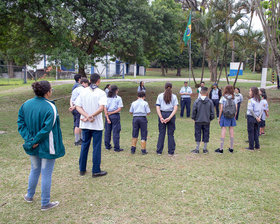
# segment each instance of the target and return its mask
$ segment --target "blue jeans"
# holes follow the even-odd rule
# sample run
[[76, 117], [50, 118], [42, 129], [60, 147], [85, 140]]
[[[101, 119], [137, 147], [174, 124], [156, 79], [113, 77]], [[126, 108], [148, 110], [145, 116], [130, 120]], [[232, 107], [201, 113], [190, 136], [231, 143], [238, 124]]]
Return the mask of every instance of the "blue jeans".
[[102, 134], [102, 130], [96, 130], [82, 129], [82, 142], [80, 155], [79, 164], [80, 171], [86, 171], [88, 152], [91, 142], [91, 138], [93, 138], [93, 146], [92, 161], [93, 165], [92, 169], [92, 173], [98, 173], [102, 170], [100, 170], [101, 158], [101, 150]]
[[42, 159], [38, 157], [40, 156], [30, 156], [31, 164], [31, 169], [29, 177], [27, 195], [28, 196], [26, 197], [33, 198], [34, 194], [35, 194], [36, 188], [40, 174], [42, 174], [41, 179], [41, 205], [43, 206], [47, 205], [50, 201], [50, 194], [52, 178], [52, 174], [55, 162], [55, 159]]

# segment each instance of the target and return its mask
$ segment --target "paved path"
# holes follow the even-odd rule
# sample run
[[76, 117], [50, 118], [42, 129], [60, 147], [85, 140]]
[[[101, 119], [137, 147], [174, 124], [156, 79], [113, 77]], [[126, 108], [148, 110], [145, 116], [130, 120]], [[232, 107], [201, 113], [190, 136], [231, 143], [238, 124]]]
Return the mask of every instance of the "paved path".
[[[177, 81], [188, 81], [188, 78], [160, 78], [156, 79], [152, 78], [143, 78], [141, 79], [102, 79], [101, 83], [102, 82], [106, 83], [117, 82], [134, 82], [138, 83], [141, 81], [143, 81], [147, 83], [150, 82], [165, 82], [170, 81], [168, 82]], [[75, 82], [72, 80], [59, 80], [57, 81], [51, 81], [52, 85], [73, 84]], [[241, 83], [261, 83], [261, 81], [259, 80], [254, 80], [238, 79], [238, 82]], [[275, 85], [270, 85], [272, 86], [267, 86], [266, 89], [274, 88], [278, 86]], [[206, 81], [210, 81], [210, 79], [209, 78], [205, 78], [202, 80]], [[234, 82], [234, 79], [229, 79], [230, 83]], [[226, 81], [225, 77], [219, 80], [222, 81]], [[272, 83], [268, 81], [267, 80], [267, 85], [269, 85]], [[191, 82], [193, 82], [193, 79], [191, 79]], [[200, 79], [197, 79], [198, 83]]]

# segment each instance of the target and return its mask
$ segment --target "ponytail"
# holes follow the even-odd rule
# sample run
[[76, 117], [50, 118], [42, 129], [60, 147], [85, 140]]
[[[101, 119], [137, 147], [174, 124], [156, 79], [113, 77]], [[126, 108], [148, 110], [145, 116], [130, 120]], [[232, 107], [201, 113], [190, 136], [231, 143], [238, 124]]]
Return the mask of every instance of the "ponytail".
[[108, 93], [108, 98], [112, 98], [116, 96], [116, 91], [117, 93], [118, 87], [116, 85], [112, 85]]
[[166, 104], [169, 104], [171, 102], [172, 96], [172, 84], [170, 83], [166, 83], [165, 85], [164, 100]]

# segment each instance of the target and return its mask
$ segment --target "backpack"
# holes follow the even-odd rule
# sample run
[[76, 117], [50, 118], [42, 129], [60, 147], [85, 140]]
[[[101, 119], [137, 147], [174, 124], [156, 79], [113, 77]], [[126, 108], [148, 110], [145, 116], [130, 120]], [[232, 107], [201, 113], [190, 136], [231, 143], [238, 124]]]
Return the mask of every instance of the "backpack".
[[224, 107], [223, 109], [223, 113], [225, 118], [234, 118], [236, 113], [236, 107], [235, 103], [233, 99], [227, 99], [226, 97], [226, 102]]

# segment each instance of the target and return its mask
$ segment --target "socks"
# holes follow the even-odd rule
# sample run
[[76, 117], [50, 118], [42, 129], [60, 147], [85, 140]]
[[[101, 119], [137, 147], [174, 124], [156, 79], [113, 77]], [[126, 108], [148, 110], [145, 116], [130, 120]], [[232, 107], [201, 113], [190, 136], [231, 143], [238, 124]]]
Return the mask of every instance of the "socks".
[[200, 142], [196, 142], [197, 145], [195, 150], [199, 150], [200, 144]]
[[207, 148], [207, 142], [204, 142], [204, 146], [203, 150], [206, 150]]
[[75, 134], [75, 142], [78, 142], [80, 139], [80, 134]]
[[220, 138], [221, 141], [220, 146], [220, 150], [222, 150], [224, 146], [224, 138]]
[[230, 137], [230, 148], [233, 149], [234, 139], [233, 137]]

